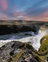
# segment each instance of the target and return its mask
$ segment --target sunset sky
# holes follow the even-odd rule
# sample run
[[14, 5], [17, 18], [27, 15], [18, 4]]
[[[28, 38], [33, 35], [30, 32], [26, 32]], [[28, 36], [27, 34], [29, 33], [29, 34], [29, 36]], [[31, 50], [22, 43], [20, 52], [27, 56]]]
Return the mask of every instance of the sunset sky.
[[0, 20], [29, 20], [42, 21], [48, 21], [48, 0], [0, 0]]

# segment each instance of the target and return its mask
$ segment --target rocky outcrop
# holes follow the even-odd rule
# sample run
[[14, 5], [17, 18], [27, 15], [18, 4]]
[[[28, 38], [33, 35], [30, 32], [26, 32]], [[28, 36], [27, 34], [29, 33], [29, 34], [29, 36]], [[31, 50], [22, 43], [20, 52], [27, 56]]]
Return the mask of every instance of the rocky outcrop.
[[0, 25], [0, 35], [8, 34], [13, 33], [23, 32], [32, 31], [35, 33], [38, 33], [39, 28], [37, 27], [39, 26], [33, 25], [29, 25], [27, 26], [28, 25], [24, 26], [10, 25]]
[[27, 43], [22, 43], [18, 41], [14, 41], [10, 42], [0, 48], [0, 62], [46, 62], [42, 60], [34, 51], [35, 51], [33, 47]]

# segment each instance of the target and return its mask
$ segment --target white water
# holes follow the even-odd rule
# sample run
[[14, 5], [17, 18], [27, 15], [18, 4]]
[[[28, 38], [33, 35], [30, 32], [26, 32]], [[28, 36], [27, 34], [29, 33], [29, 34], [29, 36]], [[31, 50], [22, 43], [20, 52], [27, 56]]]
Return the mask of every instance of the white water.
[[31, 43], [33, 47], [37, 50], [40, 48], [40, 39], [47, 33], [44, 31], [39, 31], [38, 35], [33, 36], [32, 41]]
[[14, 41], [27, 42], [25, 43], [29, 42], [37, 51], [39, 49], [40, 45], [40, 40], [46, 33], [46, 31], [41, 31], [41, 29], [37, 35], [36, 35], [32, 32], [25, 32], [28, 33], [34, 36], [25, 36], [24, 33], [15, 34], [10, 37], [9, 39], [5, 40], [0, 40], [0, 47], [9, 42]]

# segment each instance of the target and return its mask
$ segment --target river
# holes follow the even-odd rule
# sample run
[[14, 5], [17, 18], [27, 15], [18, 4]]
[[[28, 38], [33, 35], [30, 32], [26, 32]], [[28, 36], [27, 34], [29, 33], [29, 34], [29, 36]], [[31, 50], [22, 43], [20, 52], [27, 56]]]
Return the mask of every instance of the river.
[[46, 31], [39, 30], [38, 34], [34, 34], [34, 32], [26, 32], [14, 34], [15, 33], [11, 34], [5, 35], [0, 36], [0, 47], [4, 45], [9, 42], [14, 41], [19, 41], [24, 43], [24, 42], [28, 43], [27, 42], [31, 44], [34, 48], [35, 50], [36, 48], [37, 52], [40, 46], [40, 40], [46, 33]]

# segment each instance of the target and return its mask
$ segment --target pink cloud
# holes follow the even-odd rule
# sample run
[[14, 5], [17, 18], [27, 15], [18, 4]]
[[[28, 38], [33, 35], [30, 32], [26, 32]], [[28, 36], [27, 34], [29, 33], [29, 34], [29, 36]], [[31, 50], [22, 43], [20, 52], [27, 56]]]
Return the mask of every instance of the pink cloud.
[[23, 13], [18, 12], [20, 13], [13, 13], [14, 18], [15, 17], [18, 16], [22, 16], [23, 17], [22, 20], [29, 20], [40, 21], [48, 21], [48, 11], [46, 11], [40, 15], [36, 16], [32, 16], [26, 15]]
[[46, 11], [40, 15], [35, 17], [37, 19], [44, 21], [48, 21], [48, 11]]
[[9, 19], [8, 15], [1, 13], [0, 14], [0, 20], [5, 20]]
[[20, 15], [19, 14], [19, 13], [14, 12], [12, 15], [15, 17]]
[[45, 11], [44, 13], [40, 15], [41, 18], [45, 18], [48, 17], [48, 11]]
[[1, 6], [3, 10], [6, 10], [8, 5], [7, 4], [7, 0], [1, 0]]
[[40, 15], [36, 16], [27, 16], [29, 15], [25, 16], [24, 17], [25, 20], [29, 20], [40, 21], [48, 21], [48, 11], [46, 11]]
[[20, 12], [15, 12], [12, 14], [14, 17], [19, 16], [23, 16], [24, 14]]

